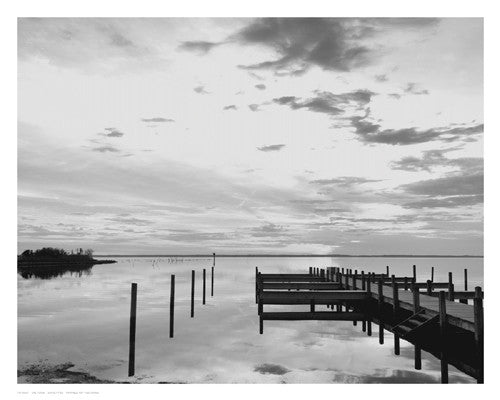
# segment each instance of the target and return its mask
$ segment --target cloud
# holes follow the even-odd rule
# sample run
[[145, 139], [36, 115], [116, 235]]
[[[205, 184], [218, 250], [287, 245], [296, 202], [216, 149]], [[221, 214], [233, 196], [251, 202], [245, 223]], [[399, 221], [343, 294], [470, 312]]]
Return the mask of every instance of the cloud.
[[453, 175], [435, 179], [425, 180], [399, 186], [401, 187], [405, 192], [418, 195], [431, 196], [448, 196], [471, 195], [482, 195], [484, 191], [484, 177], [482, 173], [481, 174], [463, 175]]
[[254, 367], [254, 371], [259, 373], [262, 374], [283, 375], [287, 374], [290, 370], [280, 365], [274, 364], [262, 364]]
[[452, 127], [433, 128], [425, 130], [420, 130], [414, 127], [398, 129], [388, 129], [382, 130], [379, 124], [372, 123], [367, 119], [369, 112], [364, 117], [356, 116], [349, 118], [352, 126], [355, 128], [355, 132], [358, 136], [358, 139], [366, 143], [374, 143], [396, 145], [409, 145], [429, 142], [433, 141], [452, 142], [460, 140], [476, 140], [476, 136], [484, 132], [484, 124], [451, 128]]
[[151, 122], [156, 123], [162, 123], [171, 122], [175, 122], [175, 120], [168, 118], [158, 117], [154, 117], [152, 118], [145, 118], [141, 119], [142, 122], [151, 123]]
[[334, 116], [344, 113], [347, 106], [353, 106], [358, 109], [368, 104], [373, 96], [377, 94], [368, 90], [356, 90], [356, 91], [338, 94], [324, 91], [315, 91], [315, 96], [307, 99], [301, 99], [295, 96], [285, 96], [273, 99], [273, 102], [276, 104], [289, 106], [292, 110], [305, 109], [309, 111], [323, 113]]
[[405, 93], [416, 95], [428, 95], [429, 93], [429, 91], [425, 89], [417, 89], [417, 84], [412, 82], [409, 82], [404, 90]]
[[262, 84], [258, 84], [254, 86], [256, 87], [255, 88], [259, 89], [260, 90], [264, 90], [266, 89], [266, 85]]
[[106, 146], [101, 146], [90, 149], [95, 152], [105, 153], [108, 152], [115, 153], [120, 152], [120, 150], [110, 145], [104, 145]]
[[223, 107], [223, 110], [237, 110], [237, 106], [235, 105], [230, 105]]
[[468, 206], [479, 204], [484, 202], [484, 195], [466, 195], [464, 196], [452, 196], [440, 198], [432, 198], [426, 199], [410, 202], [403, 204], [404, 208], [414, 209], [433, 208], [448, 208]]
[[453, 159], [450, 159], [444, 156], [445, 153], [450, 151], [457, 150], [454, 148], [443, 150], [434, 150], [424, 151], [422, 158], [411, 156], [403, 158], [390, 164], [391, 168], [396, 170], [413, 171], [425, 171], [430, 172], [437, 167], [457, 167], [461, 170], [468, 173], [473, 173], [482, 172], [484, 160], [482, 158], [472, 157], [465, 157]]
[[109, 127], [110, 128], [105, 128], [103, 129], [107, 132], [101, 133], [100, 134], [101, 136], [112, 137], [120, 137], [124, 136], [124, 133], [115, 128]]
[[384, 82], [388, 81], [387, 75], [385, 74], [378, 74], [380, 75], [375, 75], [374, 77], [376, 81], [380, 82]]
[[177, 49], [188, 51], [192, 51], [197, 52], [201, 54], [205, 54], [207, 53], [215, 47], [223, 43], [219, 42], [197, 41], [186, 41], [177, 47], [179, 48]]
[[274, 223], [269, 223], [262, 226], [255, 228], [254, 227], [251, 231], [251, 236], [258, 237], [280, 236], [284, 234], [286, 232], [283, 226], [272, 224]]
[[247, 106], [249, 107], [251, 111], [255, 112], [260, 111], [259, 107], [261, 107], [257, 104], [251, 104]]
[[127, 215], [120, 215], [115, 217], [105, 218], [105, 220], [122, 224], [130, 225], [143, 226], [149, 225], [153, 224], [153, 222], [149, 220], [132, 217], [131, 217]]
[[273, 144], [275, 145], [271, 145], [259, 147], [257, 149], [260, 151], [266, 152], [275, 151], [279, 151], [287, 145], [284, 144]]
[[379, 182], [382, 180], [377, 180], [369, 179], [361, 177], [337, 177], [339, 178], [324, 179], [320, 179], [311, 181], [310, 184], [327, 185], [335, 185], [343, 187], [349, 187], [354, 185], [358, 185], [368, 183]]
[[193, 89], [196, 93], [201, 94], [208, 94], [211, 92], [206, 91], [204, 87], [204, 86], [199, 85], [201, 86], [198, 86]]
[[398, 100], [401, 99], [402, 95], [397, 93], [389, 93], [387, 96]]
[[230, 38], [245, 45], [260, 45], [274, 50], [277, 54], [274, 59], [262, 61], [257, 63], [238, 66], [248, 70], [272, 70], [281, 75], [300, 75], [304, 73], [312, 66], [317, 66], [325, 70], [338, 71], [349, 71], [367, 65], [376, 57], [379, 50], [374, 50], [376, 46], [368, 47], [363, 40], [371, 39], [379, 33], [385, 30], [425, 28], [433, 24], [438, 20], [431, 20], [414, 22], [404, 18], [398, 20], [383, 18], [366, 19], [346, 18], [263, 18], [254, 20]]

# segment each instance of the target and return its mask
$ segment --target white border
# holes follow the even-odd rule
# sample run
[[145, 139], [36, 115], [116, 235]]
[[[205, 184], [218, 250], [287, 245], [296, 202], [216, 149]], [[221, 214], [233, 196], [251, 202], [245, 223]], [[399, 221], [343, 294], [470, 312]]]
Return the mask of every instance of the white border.
[[[492, 249], [498, 246], [495, 229], [498, 218], [498, 155], [500, 130], [498, 125], [498, 74], [500, 70], [498, 59], [499, 17], [493, 1], [455, 1], [421, 0], [416, 2], [398, 1], [312, 1], [292, 3], [288, 1], [254, 0], [248, 2], [221, 0], [202, 1], [184, 0], [175, 4], [148, 0], [134, 1], [110, 1], [98, 0], [76, 1], [60, 0], [30, 1], [24, 0], [8, 6], [3, 3], [1, 12], [0, 35], [3, 53], [1, 67], [2, 87], [1, 108], [3, 117], [1, 161], [2, 189], [2, 243], [7, 247], [3, 252], [8, 255], [2, 266], [5, 272], [2, 299], [3, 310], [2, 337], [1, 388], [2, 398], [13, 398], [19, 390], [98, 391], [101, 395], [33, 396], [20, 395], [16, 398], [110, 398], [131, 399], [140, 396], [182, 398], [189, 396], [204, 398], [257, 398], [310, 398], [313, 394], [333, 398], [343, 396], [351, 398], [361, 396], [378, 397], [395, 395], [404, 396], [405, 400], [429, 395], [433, 398], [444, 395], [460, 399], [473, 396], [485, 398], [496, 397], [493, 391], [500, 380], [496, 377], [498, 342], [494, 336], [498, 329], [498, 322], [493, 319], [499, 300], [488, 297], [486, 301], [486, 384], [447, 387], [436, 385], [252, 385], [157, 385], [18, 385], [16, 376], [17, 356], [17, 305], [15, 258], [17, 253], [16, 242], [17, 144], [16, 136], [17, 74], [16, 18], [23, 16], [57, 17], [80, 16], [138, 17], [143, 16], [167, 17], [178, 16], [346, 16], [399, 16], [485, 17], [485, 142], [486, 192], [485, 215], [485, 282], [496, 282], [500, 280], [499, 267]], [[495, 287], [486, 283], [486, 292], [494, 294]]]

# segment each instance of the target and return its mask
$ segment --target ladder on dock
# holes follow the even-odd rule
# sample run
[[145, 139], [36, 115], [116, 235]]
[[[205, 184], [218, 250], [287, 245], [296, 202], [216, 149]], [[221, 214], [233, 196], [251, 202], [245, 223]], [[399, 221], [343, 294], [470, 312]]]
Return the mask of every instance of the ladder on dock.
[[421, 333], [425, 328], [428, 328], [437, 323], [439, 316], [437, 315], [430, 315], [423, 310], [420, 311], [412, 315], [408, 318], [404, 320], [397, 325], [392, 328], [393, 333], [397, 334], [401, 338], [406, 339], [412, 336], [414, 337], [417, 333]]

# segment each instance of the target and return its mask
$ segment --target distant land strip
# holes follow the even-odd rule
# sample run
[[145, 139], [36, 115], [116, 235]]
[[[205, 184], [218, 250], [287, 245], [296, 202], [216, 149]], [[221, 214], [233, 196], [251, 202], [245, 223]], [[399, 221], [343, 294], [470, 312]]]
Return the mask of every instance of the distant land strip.
[[[387, 255], [359, 255], [337, 254], [328, 254], [324, 255], [312, 254], [216, 254], [216, 258], [247, 258], [252, 257], [257, 258], [282, 257], [293, 258], [291, 257], [313, 258], [317, 257], [344, 258], [484, 258], [484, 255], [403, 255], [395, 255], [391, 254]], [[153, 254], [149, 255], [141, 254], [134, 254], [130, 255], [122, 254], [113, 254], [99, 255], [95, 254], [94, 257], [130, 257], [145, 258], [149, 257], [165, 258], [169, 257], [188, 258], [212, 258], [214, 254]]]

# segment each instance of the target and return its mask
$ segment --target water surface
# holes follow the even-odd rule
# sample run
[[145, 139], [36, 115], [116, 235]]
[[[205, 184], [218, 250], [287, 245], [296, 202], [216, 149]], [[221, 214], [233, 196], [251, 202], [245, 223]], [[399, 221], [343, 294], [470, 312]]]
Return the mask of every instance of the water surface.
[[[216, 258], [214, 297], [210, 296], [211, 258], [198, 259], [137, 258], [119, 257], [116, 264], [97, 265], [81, 274], [71, 273], [45, 279], [18, 275], [18, 367], [39, 362], [53, 364], [71, 362], [76, 365], [74, 369], [89, 372], [97, 378], [148, 383], [161, 382], [220, 383], [259, 383], [412, 382], [440, 382], [440, 362], [428, 353], [422, 352], [422, 371], [414, 370], [413, 345], [401, 340], [401, 356], [393, 355], [392, 334], [385, 331], [385, 345], [379, 345], [376, 324], [373, 336], [369, 337], [361, 331], [361, 326], [347, 321], [265, 321], [264, 334], [259, 334], [255, 290], [255, 266], [262, 272], [306, 272], [309, 268], [335, 266], [383, 273], [389, 264], [391, 274], [412, 276], [412, 265], [416, 263], [419, 282], [430, 279], [431, 267], [435, 267], [435, 281], [448, 281], [448, 272], [453, 272], [456, 290], [463, 290], [463, 269], [468, 268], [469, 290], [483, 283], [483, 259], [457, 258]], [[133, 281], [138, 284], [136, 348], [136, 376], [127, 378], [130, 301], [130, 285]], [[170, 274], [176, 275], [175, 338], [169, 338]], [[195, 319], [190, 318], [190, 281], [193, 268], [196, 272], [196, 294]], [[472, 378], [450, 366], [449, 382], [476, 382]], [[201, 305], [202, 269], [207, 269], [207, 304]], [[270, 310], [308, 310], [305, 306], [265, 306]]]

